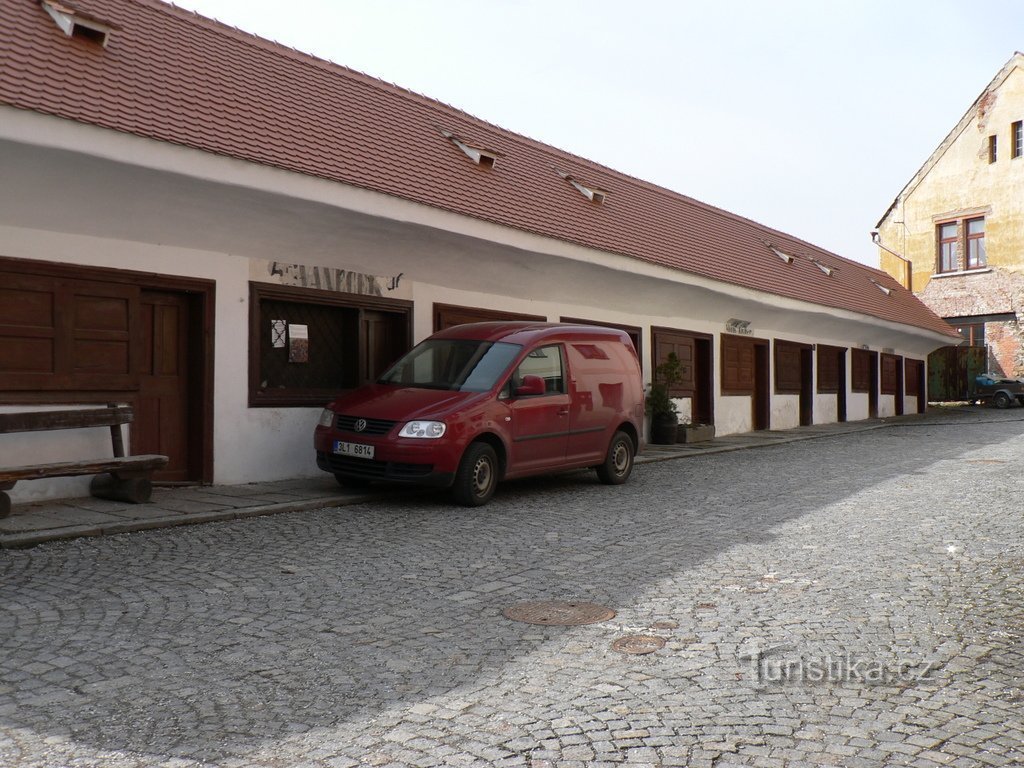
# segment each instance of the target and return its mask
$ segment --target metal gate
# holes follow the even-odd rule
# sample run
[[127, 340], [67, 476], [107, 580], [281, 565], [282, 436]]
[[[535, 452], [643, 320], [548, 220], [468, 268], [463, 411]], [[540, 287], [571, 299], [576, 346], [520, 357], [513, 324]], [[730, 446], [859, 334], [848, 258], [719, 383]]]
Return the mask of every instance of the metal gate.
[[987, 371], [987, 347], [947, 346], [932, 352], [928, 358], [928, 400], [935, 402], [969, 400], [974, 390], [975, 377]]

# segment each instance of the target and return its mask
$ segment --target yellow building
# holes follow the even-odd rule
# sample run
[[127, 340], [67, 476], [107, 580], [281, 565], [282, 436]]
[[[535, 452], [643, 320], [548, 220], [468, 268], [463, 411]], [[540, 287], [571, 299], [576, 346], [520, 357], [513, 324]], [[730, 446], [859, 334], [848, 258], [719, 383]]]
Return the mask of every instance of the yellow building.
[[1007, 376], [1024, 376], [1024, 195], [1024, 54], [1016, 52], [894, 200], [877, 225], [881, 267], [915, 293], [962, 334], [967, 345], [988, 347], [988, 369]]

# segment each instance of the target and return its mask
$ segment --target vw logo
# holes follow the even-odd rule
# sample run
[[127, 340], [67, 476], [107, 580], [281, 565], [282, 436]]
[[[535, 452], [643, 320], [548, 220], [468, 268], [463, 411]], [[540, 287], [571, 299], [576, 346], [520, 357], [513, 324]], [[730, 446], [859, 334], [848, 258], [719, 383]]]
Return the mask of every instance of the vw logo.
[[360, 418], [355, 421], [354, 430], [357, 432], [361, 432], [365, 430], [367, 426], [367, 422], [365, 418]]

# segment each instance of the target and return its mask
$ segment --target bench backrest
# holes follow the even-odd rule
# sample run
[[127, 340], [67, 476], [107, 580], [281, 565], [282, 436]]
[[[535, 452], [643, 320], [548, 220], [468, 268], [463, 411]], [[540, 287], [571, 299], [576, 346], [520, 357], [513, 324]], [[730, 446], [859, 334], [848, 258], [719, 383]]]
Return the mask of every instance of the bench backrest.
[[109, 407], [74, 410], [57, 410], [0, 414], [0, 434], [108, 426], [118, 426], [133, 421], [133, 412], [131, 406], [107, 406]]

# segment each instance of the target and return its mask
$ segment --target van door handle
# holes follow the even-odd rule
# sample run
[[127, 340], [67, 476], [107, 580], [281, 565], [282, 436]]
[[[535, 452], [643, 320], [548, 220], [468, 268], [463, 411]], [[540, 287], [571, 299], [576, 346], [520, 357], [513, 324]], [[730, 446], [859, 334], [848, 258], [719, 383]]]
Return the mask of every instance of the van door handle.
[[563, 408], [558, 411], [558, 415], [561, 416], [566, 416], [570, 414], [569, 408]]

